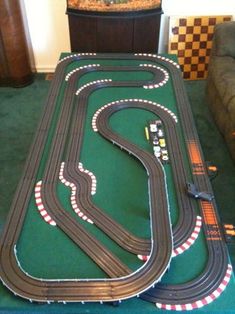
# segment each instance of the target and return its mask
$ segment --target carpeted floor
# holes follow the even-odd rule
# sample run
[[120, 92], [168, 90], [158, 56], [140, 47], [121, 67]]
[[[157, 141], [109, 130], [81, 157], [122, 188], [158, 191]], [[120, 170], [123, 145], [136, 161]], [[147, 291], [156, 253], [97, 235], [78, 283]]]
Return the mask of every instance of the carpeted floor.
[[[37, 73], [34, 83], [27, 87], [21, 89], [5, 88], [0, 88], [0, 171], [0, 234], [5, 223], [10, 206], [24, 167], [25, 160], [39, 120], [47, 94], [50, 83], [50, 81], [45, 80], [45, 75]], [[235, 188], [235, 165], [231, 159], [224, 141], [215, 125], [208, 109], [205, 94], [206, 81], [189, 81], [185, 83], [194, 114], [196, 124], [204, 153], [205, 160], [213, 162], [218, 168], [218, 173], [217, 177], [213, 179], [212, 184], [217, 202], [222, 222], [226, 222], [235, 224], [235, 196], [234, 192]], [[230, 253], [233, 265], [235, 268], [235, 238], [234, 242], [229, 244]]]
[[17, 89], [13, 88], [0, 88], [0, 172], [0, 232], [3, 226], [19, 180], [24, 166], [25, 160], [37, 126], [50, 83], [45, 80], [45, 75], [41, 74], [37, 75], [33, 84], [26, 87]]

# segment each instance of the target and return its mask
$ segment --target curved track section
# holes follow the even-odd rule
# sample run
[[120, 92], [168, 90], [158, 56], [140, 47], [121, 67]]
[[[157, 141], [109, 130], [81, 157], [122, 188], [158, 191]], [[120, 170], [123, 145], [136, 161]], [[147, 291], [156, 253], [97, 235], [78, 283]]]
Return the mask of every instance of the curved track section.
[[168, 304], [156, 303], [156, 306], [161, 309], [181, 311], [188, 310], [198, 309], [204, 306], [209, 304], [219, 297], [221, 294], [226, 288], [230, 280], [232, 273], [232, 268], [229, 264], [225, 275], [222, 281], [218, 287], [212, 292], [203, 298], [193, 302], [184, 304]]
[[[150, 101], [139, 99], [128, 99], [115, 102], [108, 105], [102, 110], [100, 112], [96, 118], [96, 126], [99, 133], [102, 129], [102, 123], [108, 127], [104, 119], [100, 123], [100, 117], [107, 111], [115, 112], [121, 109], [128, 108], [138, 108], [148, 110], [160, 117], [164, 124], [167, 135], [167, 141], [169, 144], [169, 152], [170, 156], [174, 156], [173, 160], [171, 161], [173, 170], [175, 183], [177, 187], [177, 193], [180, 210], [185, 214], [188, 213], [187, 217], [190, 225], [190, 219], [193, 220], [194, 216], [189, 214], [193, 212], [192, 209], [191, 200], [187, 197], [186, 193], [181, 193], [184, 189], [187, 179], [187, 175], [184, 169], [184, 165], [181, 157], [181, 153], [180, 142], [177, 131], [176, 122], [175, 116], [171, 112], [161, 105]], [[105, 134], [106, 138], [112, 135], [112, 143], [117, 144], [110, 129], [109, 128], [109, 135]], [[134, 154], [137, 158], [138, 154]], [[183, 234], [183, 227], [181, 231]], [[181, 234], [182, 238], [185, 236]], [[103, 137], [105, 135], [102, 133]]]
[[[199, 234], [202, 226], [202, 220], [200, 216], [197, 216], [197, 220], [196, 225], [193, 232], [187, 241], [178, 247], [173, 249], [172, 257], [174, 257], [178, 255], [183, 253], [185, 251], [189, 249], [195, 242], [198, 237]], [[145, 262], [148, 260], [149, 256], [147, 255], [138, 255], [138, 258], [143, 261]]]

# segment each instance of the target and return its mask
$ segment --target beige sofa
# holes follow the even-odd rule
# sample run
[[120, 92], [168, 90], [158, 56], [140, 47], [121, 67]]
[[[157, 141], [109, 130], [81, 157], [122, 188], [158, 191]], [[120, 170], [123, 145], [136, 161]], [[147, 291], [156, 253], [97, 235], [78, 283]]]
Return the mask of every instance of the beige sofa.
[[212, 50], [209, 65], [209, 70], [207, 84], [207, 93], [209, 102], [209, 106], [215, 120], [220, 130], [224, 137], [234, 161], [235, 161], [235, 22], [225, 22], [227, 23], [218, 24], [215, 28]]

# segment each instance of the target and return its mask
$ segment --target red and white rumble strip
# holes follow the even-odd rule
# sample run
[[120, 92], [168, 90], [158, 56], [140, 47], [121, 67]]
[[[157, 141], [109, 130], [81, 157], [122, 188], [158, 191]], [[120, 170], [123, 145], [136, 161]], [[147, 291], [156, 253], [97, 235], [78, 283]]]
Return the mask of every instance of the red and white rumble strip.
[[143, 88], [146, 89], [152, 89], [159, 88], [165, 85], [169, 79], [169, 75], [167, 71], [160, 67], [152, 64], [140, 64], [140, 67], [153, 68], [154, 68], [162, 72], [164, 76], [164, 78], [161, 82], [154, 84], [144, 85]]
[[88, 56], [95, 56], [98, 54], [94, 53], [74, 53], [76, 54], [71, 54], [63, 58], [58, 61], [58, 64], [63, 62], [64, 61], [69, 59], [82, 57], [85, 56], [85, 57]]
[[136, 53], [133, 55], [138, 56], [143, 56], [149, 58], [149, 57], [152, 58], [156, 58], [160, 60], [162, 60], [169, 63], [173, 65], [177, 68], [180, 69], [180, 68], [179, 64], [172, 60], [166, 57], [159, 55], [154, 54], [140, 53]]
[[55, 222], [50, 216], [45, 209], [42, 200], [41, 195], [41, 191], [42, 181], [38, 181], [35, 187], [35, 199], [37, 207], [41, 215], [45, 221], [49, 224], [53, 226], [56, 226], [56, 224]]
[[84, 89], [93, 85], [106, 83], [108, 82], [112, 82], [112, 79], [101, 79], [103, 80], [98, 80], [92, 81], [86, 84], [85, 84], [79, 88], [76, 92], [76, 95], [80, 95], [78, 94], [81, 93]]
[[91, 191], [91, 195], [94, 195], [96, 192], [97, 181], [95, 175], [90, 171], [84, 168], [83, 169], [83, 165], [80, 161], [79, 163], [79, 166], [78, 167], [80, 171], [89, 175], [91, 179], [92, 183]]
[[68, 73], [65, 78], [65, 81], [69, 81], [70, 77], [75, 73], [85, 69], [90, 69], [96, 67], [100, 67], [100, 64], [88, 64], [90, 65], [86, 65], [76, 68]]
[[[197, 238], [200, 232], [202, 224], [202, 218], [199, 216], [197, 216], [196, 223], [194, 230], [189, 239], [184, 243], [177, 248], [175, 249], [173, 249], [172, 256], [173, 257], [177, 256], [177, 255], [181, 254], [185, 251], [187, 250], [193, 245]], [[149, 256], [145, 255], [137, 255], [139, 259], [145, 262], [148, 260]]]
[[216, 290], [206, 297], [200, 300], [196, 301], [192, 303], [184, 304], [172, 304], [174, 305], [168, 304], [156, 303], [156, 305], [159, 309], [172, 310], [180, 311], [187, 310], [191, 310], [200, 308], [212, 302], [220, 296], [223, 291], [224, 291], [230, 280], [232, 272], [232, 267], [229, 263], [228, 265], [226, 273], [226, 274], [218, 288]]
[[137, 255], [137, 257], [141, 260], [145, 262], [148, 261], [149, 257], [149, 255]]
[[187, 250], [193, 245], [197, 238], [200, 232], [202, 224], [202, 218], [199, 216], [197, 216], [196, 224], [193, 232], [188, 240], [177, 248], [173, 250], [172, 257], [174, 257], [178, 255], [183, 253], [183, 252]]
[[63, 175], [65, 163], [63, 162], [62, 161], [61, 166], [59, 176], [60, 181], [65, 185], [71, 188], [71, 198], [70, 196], [71, 205], [76, 214], [85, 221], [89, 222], [89, 223], [93, 224], [93, 221], [91, 220], [79, 209], [77, 204], [75, 194], [76, 196], [76, 186], [72, 183], [66, 180]]

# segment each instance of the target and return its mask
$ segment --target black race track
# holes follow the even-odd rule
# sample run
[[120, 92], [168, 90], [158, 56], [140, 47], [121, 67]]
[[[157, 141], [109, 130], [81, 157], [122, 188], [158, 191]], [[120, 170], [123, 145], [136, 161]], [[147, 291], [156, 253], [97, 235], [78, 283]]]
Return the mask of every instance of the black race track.
[[[228, 263], [227, 250], [219, 226], [217, 230], [218, 240], [212, 240], [210, 226], [203, 224], [208, 250], [208, 262], [203, 273], [191, 282], [175, 286], [157, 284], [169, 266], [172, 254], [173, 246], [177, 247], [186, 241], [192, 233], [195, 226], [196, 218], [192, 199], [185, 194], [185, 186], [190, 177], [185, 169], [176, 125], [177, 121], [166, 110], [149, 101], [131, 99], [121, 100], [101, 111], [96, 120], [98, 132], [106, 139], [117, 145], [138, 160], [145, 168], [149, 178], [148, 185], [150, 210], [151, 234], [151, 241], [136, 237], [111, 218], [93, 203], [90, 195], [91, 183], [86, 174], [78, 171], [77, 165], [80, 157], [88, 99], [91, 93], [95, 90], [109, 86], [141, 87], [150, 84], [156, 84], [163, 79], [163, 73], [156, 68], [147, 68], [154, 76], [154, 81], [98, 81], [83, 87], [76, 96], [77, 82], [88, 71], [146, 71], [146, 68], [135, 66], [102, 66], [86, 67], [70, 75], [64, 95], [62, 107], [42, 180], [42, 197], [45, 208], [60, 229], [88, 255], [109, 275], [110, 279], [80, 280], [39, 280], [24, 273], [17, 263], [15, 248], [23, 225], [26, 212], [36, 181], [36, 176], [49, 130], [59, 89], [64, 80], [66, 66], [77, 60], [136, 60], [142, 63], [146, 61], [161, 66], [167, 70], [172, 80], [179, 114], [186, 142], [193, 141], [200, 147], [192, 116], [179, 69], [168, 59], [152, 55], [98, 54], [76, 54], [60, 60], [47, 99], [44, 113], [26, 163], [24, 174], [20, 182], [15, 196], [1, 241], [0, 252], [0, 275], [3, 283], [16, 294], [24, 298], [39, 302], [52, 301], [76, 302], [83, 301], [112, 301], [124, 299], [141, 294], [142, 298], [158, 303], [177, 304], [191, 303], [201, 299], [217, 289], [226, 274]], [[152, 155], [126, 140], [112, 130], [109, 125], [109, 117], [117, 111], [132, 107], [148, 110], [158, 115], [163, 122], [166, 133], [180, 213], [176, 226], [171, 231], [171, 225], [164, 169], [161, 163]], [[148, 261], [134, 273], [119, 259], [90, 234], [83, 226], [63, 209], [56, 195], [56, 189], [61, 161], [65, 162], [64, 178], [76, 186], [76, 200], [79, 207], [104, 233], [126, 250], [135, 254], [149, 255]], [[199, 176], [194, 174], [194, 182], [200, 190], [212, 192], [209, 180], [206, 173]], [[66, 158], [63, 160], [63, 153], [66, 144]], [[216, 203], [211, 202], [216, 214]]]

